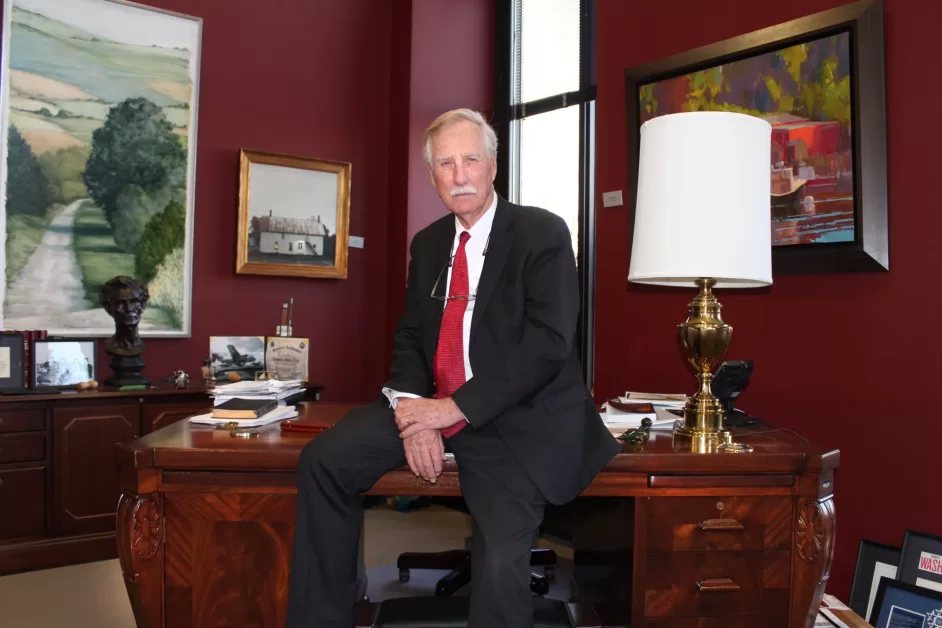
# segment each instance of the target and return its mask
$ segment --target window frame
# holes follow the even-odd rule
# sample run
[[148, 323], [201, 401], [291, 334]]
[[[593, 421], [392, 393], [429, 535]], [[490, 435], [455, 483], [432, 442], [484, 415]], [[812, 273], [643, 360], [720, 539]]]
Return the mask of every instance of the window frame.
[[591, 390], [594, 381], [595, 283], [595, 124], [596, 81], [595, 46], [595, 0], [581, 0], [580, 15], [580, 52], [579, 89], [522, 103], [513, 103], [514, 74], [513, 63], [516, 43], [515, 5], [518, 0], [496, 0], [494, 122], [499, 144], [503, 149], [498, 152], [498, 168], [495, 184], [496, 191], [513, 203], [519, 199], [519, 121], [525, 118], [575, 105], [579, 105], [579, 170], [578, 245], [575, 253], [578, 264], [581, 303], [578, 336], [584, 378]]

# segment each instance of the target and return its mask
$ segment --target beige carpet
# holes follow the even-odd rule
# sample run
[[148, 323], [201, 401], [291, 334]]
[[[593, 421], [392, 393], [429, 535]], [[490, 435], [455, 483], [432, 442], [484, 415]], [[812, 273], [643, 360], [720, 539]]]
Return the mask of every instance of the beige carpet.
[[[135, 628], [134, 620], [117, 560], [110, 560], [0, 577], [0, 626], [6, 628]], [[365, 521], [365, 561], [368, 568], [385, 567], [393, 579], [397, 576], [388, 568], [402, 551], [435, 551], [460, 548], [470, 529], [468, 516], [460, 512], [437, 506], [401, 513], [383, 505], [367, 510]]]

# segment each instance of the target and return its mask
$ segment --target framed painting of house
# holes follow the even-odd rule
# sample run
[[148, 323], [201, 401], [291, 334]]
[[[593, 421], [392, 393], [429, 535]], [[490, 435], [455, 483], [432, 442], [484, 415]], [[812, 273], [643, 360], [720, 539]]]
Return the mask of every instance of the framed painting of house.
[[[688, 111], [732, 111], [760, 117], [772, 124], [772, 147], [770, 159], [773, 272], [779, 274], [888, 270], [886, 151], [883, 50], [883, 7], [880, 0], [863, 0], [625, 70], [629, 175], [627, 195], [633, 205], [636, 190], [640, 125], [654, 117]], [[703, 164], [706, 169], [723, 164]]]
[[237, 255], [236, 274], [251, 274], [330, 278], [344, 279], [347, 274], [348, 235], [351, 167], [349, 163], [246, 150], [241, 150]]
[[41, 328], [56, 336], [109, 336], [114, 323], [98, 302], [101, 286], [116, 275], [131, 275], [148, 288], [150, 300], [139, 327], [142, 337], [189, 337], [191, 324], [191, 273], [200, 55], [202, 20], [193, 17], [121, 0], [4, 0], [0, 78], [0, 242], [6, 243], [0, 255], [0, 327], [11, 329]]

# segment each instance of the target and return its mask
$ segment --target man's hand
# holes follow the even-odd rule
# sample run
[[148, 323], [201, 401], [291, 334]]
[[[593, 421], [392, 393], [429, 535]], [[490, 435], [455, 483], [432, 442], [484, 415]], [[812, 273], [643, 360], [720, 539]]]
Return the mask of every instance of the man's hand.
[[435, 483], [437, 478], [441, 474], [444, 457], [444, 447], [442, 438], [438, 430], [423, 430], [411, 436], [403, 438], [404, 450], [408, 464], [413, 473], [431, 483]]
[[466, 419], [451, 397], [441, 399], [417, 398], [412, 399], [400, 398], [395, 413], [395, 418], [397, 426], [400, 431], [400, 437], [404, 439], [425, 430], [439, 430]]

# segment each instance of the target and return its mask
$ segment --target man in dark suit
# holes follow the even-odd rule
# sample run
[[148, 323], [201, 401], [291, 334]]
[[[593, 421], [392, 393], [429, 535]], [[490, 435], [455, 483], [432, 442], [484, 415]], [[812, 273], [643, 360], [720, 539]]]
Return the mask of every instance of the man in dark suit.
[[298, 513], [289, 596], [288, 627], [349, 628], [353, 625], [358, 546], [362, 517], [361, 496], [383, 473], [407, 463], [415, 475], [433, 483], [441, 472], [446, 443], [455, 456], [462, 492], [472, 517], [472, 564], [470, 627], [475, 628], [524, 628], [534, 626], [529, 586], [529, 551], [536, 538], [546, 502], [560, 504], [571, 500], [621, 448], [602, 424], [582, 379], [576, 343], [579, 290], [570, 234], [563, 220], [544, 209], [514, 205], [498, 197], [492, 187], [496, 172], [496, 134], [479, 113], [462, 108], [442, 114], [426, 131], [425, 155], [437, 193], [451, 213], [416, 234], [412, 242], [405, 311], [395, 335], [392, 370], [379, 401], [351, 412], [337, 426], [314, 439], [300, 455]]

